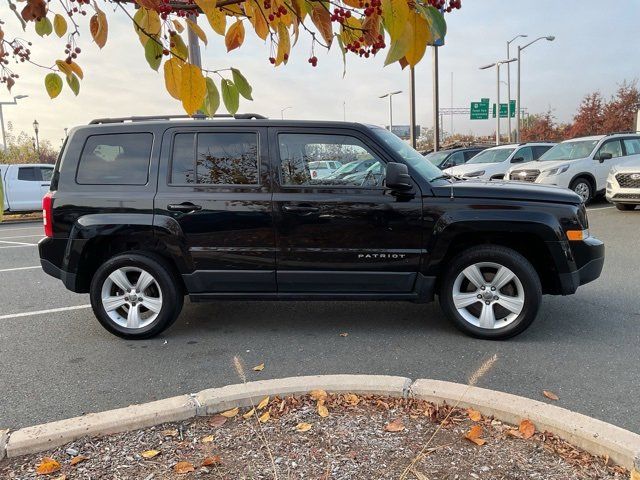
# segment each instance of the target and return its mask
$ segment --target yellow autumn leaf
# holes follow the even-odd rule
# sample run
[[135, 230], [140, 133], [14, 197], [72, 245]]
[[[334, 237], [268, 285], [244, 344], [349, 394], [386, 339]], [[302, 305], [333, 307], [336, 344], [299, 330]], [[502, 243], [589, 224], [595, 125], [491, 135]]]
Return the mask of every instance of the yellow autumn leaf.
[[70, 461], [70, 465], [73, 466], [85, 461], [89, 458], [81, 455], [76, 455], [78, 456], [74, 456]]
[[182, 461], [177, 463], [174, 467], [174, 471], [178, 474], [184, 474], [188, 473], [193, 472], [195, 471], [195, 467], [190, 462]]
[[255, 408], [253, 408], [247, 412], [246, 413], [242, 415], [244, 419], [247, 419], [251, 417], [255, 414]]
[[48, 457], [43, 457], [41, 461], [36, 470], [37, 475], [45, 475], [56, 472], [56, 471], [60, 470], [61, 466], [59, 462], [52, 458]]
[[264, 409], [268, 404], [271, 397], [267, 396], [258, 404], [257, 409], [260, 410]]
[[195, 0], [195, 2], [205, 14], [210, 25], [214, 31], [220, 35], [225, 35], [226, 25], [226, 14], [216, 6], [218, 0]]
[[382, 0], [382, 17], [385, 28], [389, 34], [391, 42], [392, 41], [399, 39], [402, 35], [407, 25], [407, 21], [409, 18], [410, 9], [407, 0]]
[[94, 1], [94, 6], [96, 13], [91, 17], [90, 22], [90, 32], [96, 44], [102, 49], [105, 45], [107, 40], [108, 34], [108, 24], [106, 14], [99, 8]]
[[464, 438], [474, 443], [479, 446], [485, 445], [486, 441], [481, 437], [483, 432], [483, 428], [479, 425], [474, 425], [464, 436]]
[[328, 417], [329, 416], [329, 412], [326, 406], [320, 403], [317, 406], [317, 410], [319, 415], [324, 418]]
[[176, 57], [173, 57], [164, 63], [164, 70], [165, 88], [172, 97], [178, 100], [182, 99], [180, 91], [181, 87], [181, 70], [184, 62]]
[[230, 418], [232, 418], [236, 416], [239, 412], [239, 408], [237, 407], [233, 408], [233, 409], [220, 413], [223, 417]]
[[325, 6], [319, 2], [312, 2], [312, 8], [310, 15], [313, 23], [316, 27], [327, 45], [327, 46], [331, 46], [333, 38], [331, 15]]
[[312, 390], [309, 394], [312, 400], [316, 401], [321, 399], [325, 399], [328, 395], [326, 391], [322, 389], [315, 389], [317, 390]]
[[360, 402], [360, 398], [357, 395], [349, 393], [344, 396], [345, 401], [352, 406], [356, 406]]
[[[199, 109], [203, 102], [206, 92], [206, 81], [199, 67], [185, 62], [181, 70], [180, 95], [183, 107], [188, 115], [193, 115]], [[236, 415], [238, 409], [236, 407]]]
[[64, 17], [59, 14], [55, 14], [53, 24], [54, 30], [57, 36], [61, 38], [66, 34], [68, 26], [66, 21]]
[[[158, 36], [160, 33], [162, 25], [159, 15], [156, 11], [145, 8], [140, 8], [134, 16], [134, 26], [136, 31], [143, 46], [145, 45], [149, 39], [148, 35], [153, 36]], [[177, 29], [179, 31], [183, 30]]]
[[287, 63], [290, 50], [290, 38], [289, 33], [285, 25], [279, 23], [278, 28], [278, 44], [275, 65], [277, 66], [283, 63]]
[[257, 365], [252, 368], [253, 371], [257, 371], [258, 372], [264, 370], [266, 364], [262, 363], [258, 365]]
[[305, 432], [309, 431], [312, 427], [312, 424], [303, 422], [302, 423], [298, 423], [295, 428], [296, 430], [297, 431], [302, 433]]
[[270, 418], [270, 414], [269, 411], [265, 411], [259, 418], [259, 421], [262, 423], [266, 423], [269, 419]]
[[427, 21], [419, 14], [415, 12], [411, 12], [408, 23], [411, 27], [410, 28], [411, 32], [406, 50], [404, 55], [409, 65], [414, 66], [418, 64], [424, 55], [426, 50], [427, 44], [431, 37], [429, 27]]
[[72, 71], [81, 79], [83, 79], [83, 72], [79, 65], [72, 60], [68, 65], [71, 70]]
[[212, 443], [214, 439], [214, 436], [212, 435], [208, 435], [203, 437], [202, 436], [201, 443]]
[[357, 18], [352, 16], [346, 18], [343, 22], [341, 27], [341, 31], [340, 35], [344, 45], [348, 45], [358, 40], [362, 35], [362, 31], [363, 29], [361, 21]]
[[244, 7], [245, 12], [255, 31], [259, 38], [266, 41], [269, 31], [269, 27], [265, 18], [266, 16], [262, 10], [261, 6], [253, 0], [245, 0]]
[[174, 26], [174, 27], [178, 33], [182, 33], [184, 30], [184, 26], [178, 20], [174, 19], [172, 22]]
[[244, 25], [241, 20], [237, 20], [236, 22], [232, 24], [226, 33], [225, 38], [225, 44], [228, 52], [237, 48], [241, 46], [244, 40], [245, 32]]
[[192, 29], [199, 39], [206, 45], [208, 44], [208, 41], [205, 33], [197, 23], [188, 18], [185, 18], [186, 22], [188, 26]]
[[469, 417], [472, 421], [477, 422], [481, 420], [482, 416], [480, 412], [476, 410], [470, 408], [466, 410]]
[[143, 458], [148, 459], [149, 459], [153, 458], [159, 454], [160, 454], [160, 451], [152, 449], [153, 450], [148, 450], [143, 452], [140, 454]]

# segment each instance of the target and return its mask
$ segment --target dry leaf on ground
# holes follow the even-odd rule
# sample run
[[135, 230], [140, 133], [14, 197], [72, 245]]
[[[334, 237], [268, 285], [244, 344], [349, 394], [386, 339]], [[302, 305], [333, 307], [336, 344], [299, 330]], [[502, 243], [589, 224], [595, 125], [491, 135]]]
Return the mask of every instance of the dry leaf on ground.
[[400, 432], [406, 429], [403, 422], [401, 418], [396, 418], [388, 423], [384, 426], [384, 430], [388, 432]]
[[341, 335], [339, 336], [343, 337], [347, 337], [349, 334], [345, 332], [339, 334]]
[[262, 363], [258, 365], [253, 367], [253, 370], [259, 372], [265, 369], [265, 365], [266, 364]]
[[474, 425], [464, 436], [464, 438], [474, 443], [479, 446], [485, 445], [486, 440], [482, 438], [483, 430], [482, 426], [478, 425]]
[[39, 475], [44, 475], [48, 474], [53, 473], [60, 470], [61, 466], [59, 462], [52, 458], [48, 457], [43, 457], [41, 462], [36, 469], [36, 473]]
[[177, 429], [168, 429], [162, 431], [161, 434], [165, 436], [171, 436], [169, 437], [177, 436], [179, 432], [178, 431]]
[[71, 459], [70, 464], [72, 466], [76, 465], [84, 461], [88, 460], [88, 457], [83, 456], [81, 455], [77, 455]]
[[349, 394], [344, 395], [344, 398], [347, 403], [352, 406], [356, 406], [360, 402], [360, 398], [357, 395], [349, 393]]
[[265, 411], [259, 418], [259, 420], [261, 423], [265, 423], [270, 419], [270, 415], [269, 411]]
[[149, 459], [153, 458], [159, 454], [160, 454], [160, 451], [151, 449], [153, 450], [148, 450], [143, 452], [140, 454], [143, 458], [148, 459]]
[[203, 437], [202, 436], [201, 443], [209, 443], [213, 442], [214, 438], [214, 436], [212, 435], [208, 435]]
[[53, 480], [67, 480], [67, 476], [64, 474], [61, 475], [50, 479]]
[[239, 412], [239, 407], [235, 407], [235, 408], [228, 410], [224, 412], [220, 413], [220, 415], [226, 418], [232, 418], [236, 416]]
[[320, 403], [318, 403], [317, 408], [318, 413], [321, 417], [325, 418], [329, 416], [329, 412], [326, 406]]
[[214, 456], [206, 457], [202, 462], [201, 466], [209, 466], [218, 465], [222, 463], [221, 457], [218, 455], [212, 455]]
[[326, 398], [328, 395], [326, 391], [324, 390], [319, 389], [317, 390], [312, 390], [309, 394], [312, 400], [316, 401], [322, 399]]
[[244, 419], [248, 419], [253, 416], [255, 412], [255, 408], [253, 408], [247, 412], [246, 413], [242, 415]]
[[257, 409], [260, 410], [264, 409], [268, 404], [271, 397], [267, 396], [258, 404]]
[[309, 431], [312, 427], [312, 424], [303, 422], [302, 423], [298, 423], [295, 428], [296, 428], [296, 431], [300, 432], [302, 432], [300, 433]]
[[210, 418], [210, 419], [208, 423], [212, 426], [215, 427], [220, 427], [226, 423], [227, 419], [225, 416], [219, 415], [215, 415]]
[[184, 474], [188, 473], [196, 471], [195, 470], [195, 468], [192, 463], [186, 461], [182, 461], [177, 463], [174, 467], [174, 471], [179, 474]]
[[523, 438], [527, 439], [531, 438], [534, 434], [536, 430], [534, 425], [530, 420], [526, 419], [522, 420], [519, 426], [519, 431], [522, 435]]
[[552, 391], [544, 390], [543, 393], [543, 395], [547, 398], [551, 400], [558, 401], [559, 399], [559, 397], [553, 392]]
[[472, 421], [477, 422], [481, 420], [482, 416], [480, 412], [476, 410], [470, 408], [466, 410], [469, 417]]

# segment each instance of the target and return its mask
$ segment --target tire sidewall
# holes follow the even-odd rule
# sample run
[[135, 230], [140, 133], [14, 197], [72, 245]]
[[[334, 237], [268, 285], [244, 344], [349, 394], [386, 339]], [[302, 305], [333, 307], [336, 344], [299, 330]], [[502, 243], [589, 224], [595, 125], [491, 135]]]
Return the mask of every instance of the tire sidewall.
[[[499, 340], [509, 338], [522, 332], [533, 322], [539, 309], [542, 295], [540, 281], [536, 271], [522, 255], [510, 249], [491, 247], [480, 247], [467, 251], [451, 263], [445, 275], [440, 292], [439, 300], [444, 311], [457, 327], [466, 333], [477, 338]], [[515, 320], [505, 327], [489, 330], [478, 327], [466, 321], [458, 312], [453, 301], [453, 285], [459, 273], [468, 266], [482, 262], [493, 262], [508, 268], [514, 272], [522, 284], [525, 296], [525, 300], [523, 309]]]
[[[182, 297], [175, 285], [175, 280], [169, 270], [160, 262], [154, 258], [139, 254], [123, 254], [108, 260], [97, 270], [92, 279], [90, 290], [90, 298], [94, 313], [96, 317], [103, 327], [113, 334], [128, 339], [141, 339], [153, 337], [167, 328], [174, 322], [182, 306]], [[112, 272], [123, 267], [137, 267], [145, 270], [153, 276], [160, 288], [163, 299], [163, 304], [157, 318], [147, 326], [137, 329], [130, 329], [121, 326], [112, 320], [105, 310], [102, 301], [102, 289], [104, 282]]]

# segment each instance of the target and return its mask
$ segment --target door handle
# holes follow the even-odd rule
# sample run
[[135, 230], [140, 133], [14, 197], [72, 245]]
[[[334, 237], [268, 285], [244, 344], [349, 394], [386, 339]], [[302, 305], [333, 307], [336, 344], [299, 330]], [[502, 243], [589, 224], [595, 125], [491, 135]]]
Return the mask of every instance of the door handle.
[[321, 211], [318, 207], [304, 206], [298, 206], [286, 205], [281, 208], [286, 212], [304, 215], [307, 215]]
[[168, 210], [189, 213], [187, 212], [197, 211], [202, 209], [202, 205], [196, 205], [189, 202], [185, 202], [180, 204], [169, 204], [167, 207]]

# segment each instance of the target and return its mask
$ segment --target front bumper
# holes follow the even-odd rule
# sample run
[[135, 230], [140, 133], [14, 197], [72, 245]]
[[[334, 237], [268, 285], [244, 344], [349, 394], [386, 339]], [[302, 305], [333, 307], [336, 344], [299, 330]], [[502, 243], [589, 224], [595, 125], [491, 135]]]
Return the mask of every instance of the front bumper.
[[561, 294], [566, 295], [575, 293], [578, 287], [597, 279], [600, 275], [604, 266], [605, 254], [605, 247], [603, 242], [594, 237], [590, 237], [580, 242], [569, 242], [575, 268], [568, 272], [559, 274]]

